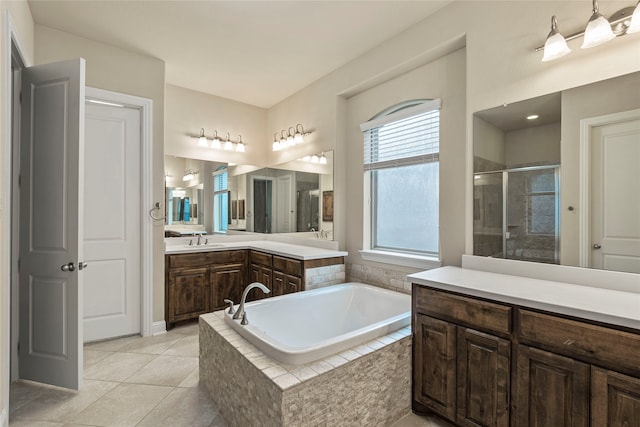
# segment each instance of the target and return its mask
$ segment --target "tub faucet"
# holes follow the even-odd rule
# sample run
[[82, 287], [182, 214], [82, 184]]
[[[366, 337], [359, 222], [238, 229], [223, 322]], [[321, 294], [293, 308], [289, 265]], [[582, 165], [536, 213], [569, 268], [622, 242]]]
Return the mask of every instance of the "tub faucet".
[[253, 282], [244, 289], [239, 307], [235, 314], [233, 315], [233, 319], [242, 319], [241, 324], [246, 326], [248, 323], [247, 317], [244, 308], [245, 303], [248, 292], [252, 289], [258, 287], [266, 294], [270, 293], [270, 290], [266, 286], [261, 283], [257, 282]]

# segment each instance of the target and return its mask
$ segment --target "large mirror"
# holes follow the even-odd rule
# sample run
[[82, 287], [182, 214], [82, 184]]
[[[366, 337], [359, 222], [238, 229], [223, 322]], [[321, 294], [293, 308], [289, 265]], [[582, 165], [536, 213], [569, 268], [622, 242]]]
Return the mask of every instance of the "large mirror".
[[640, 273], [640, 108], [640, 72], [478, 112], [473, 117], [474, 164], [473, 219], [474, 255], [606, 269]]
[[[333, 239], [333, 151], [328, 151], [269, 168], [259, 168], [249, 165], [236, 165], [166, 156], [165, 163], [167, 178], [167, 219], [165, 227], [165, 235], [172, 236], [197, 232], [238, 234], [243, 232], [264, 233], [293, 233], [297, 237]], [[186, 204], [183, 198], [190, 197], [186, 205], [193, 206], [193, 196], [189, 192], [192, 188], [202, 192], [194, 195], [198, 198], [197, 219], [191, 218], [187, 221], [179, 216], [182, 211], [175, 209]], [[193, 185], [183, 184], [185, 175]], [[193, 178], [188, 173], [195, 173]]]

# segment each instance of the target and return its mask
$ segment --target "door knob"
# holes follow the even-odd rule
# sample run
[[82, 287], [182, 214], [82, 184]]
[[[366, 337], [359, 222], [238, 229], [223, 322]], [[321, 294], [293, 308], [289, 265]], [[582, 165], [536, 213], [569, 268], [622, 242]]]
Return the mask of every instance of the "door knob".
[[67, 271], [71, 272], [75, 270], [75, 266], [73, 262], [71, 262], [67, 264], [61, 266], [61, 270], [63, 271]]
[[595, 243], [594, 245], [593, 243], [593, 248], [596, 249], [601, 249], [601, 245], [597, 243]]

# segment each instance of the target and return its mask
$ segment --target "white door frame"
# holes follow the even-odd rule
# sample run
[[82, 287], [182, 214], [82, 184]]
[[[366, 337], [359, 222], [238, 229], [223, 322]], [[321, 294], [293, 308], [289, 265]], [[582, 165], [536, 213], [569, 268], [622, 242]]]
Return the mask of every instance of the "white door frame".
[[591, 252], [590, 205], [591, 201], [590, 196], [591, 186], [590, 182], [591, 174], [591, 139], [592, 129], [595, 127], [623, 122], [639, 118], [640, 116], [640, 109], [636, 109], [585, 119], [580, 120], [580, 184], [579, 235], [579, 267], [590, 267]]
[[139, 109], [141, 113], [141, 196], [140, 204], [141, 248], [141, 336], [152, 336], [153, 312], [153, 285], [152, 244], [153, 220], [148, 216], [144, 214], [147, 210], [145, 206], [153, 206], [152, 195], [151, 164], [152, 152], [152, 100], [131, 95], [90, 87], [86, 87], [86, 98], [107, 103], [113, 103]]

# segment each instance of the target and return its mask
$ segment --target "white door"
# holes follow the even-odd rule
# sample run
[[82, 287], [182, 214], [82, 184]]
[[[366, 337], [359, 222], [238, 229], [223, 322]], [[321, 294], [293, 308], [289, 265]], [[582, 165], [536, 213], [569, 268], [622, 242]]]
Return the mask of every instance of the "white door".
[[640, 113], [635, 119], [593, 127], [591, 136], [591, 267], [604, 269], [640, 273]]
[[22, 73], [20, 192], [20, 255], [19, 259], [20, 289], [20, 323], [19, 372], [20, 378], [78, 390], [82, 380], [82, 295], [83, 186], [84, 114], [85, 83], [84, 78], [85, 63], [83, 58], [69, 61], [27, 68]]
[[85, 272], [84, 283], [84, 342], [141, 333], [141, 235], [140, 190], [141, 114], [140, 109], [95, 102], [92, 98], [92, 89], [87, 87], [87, 97], [85, 121], [85, 173], [84, 212], [85, 216], [84, 239], [84, 258], [92, 267]]
[[285, 175], [277, 177], [277, 194], [276, 201], [277, 223], [277, 227], [276, 232], [282, 232], [287, 233], [292, 231], [291, 227], [292, 221], [291, 219], [293, 214], [291, 198], [292, 188], [292, 175]]

